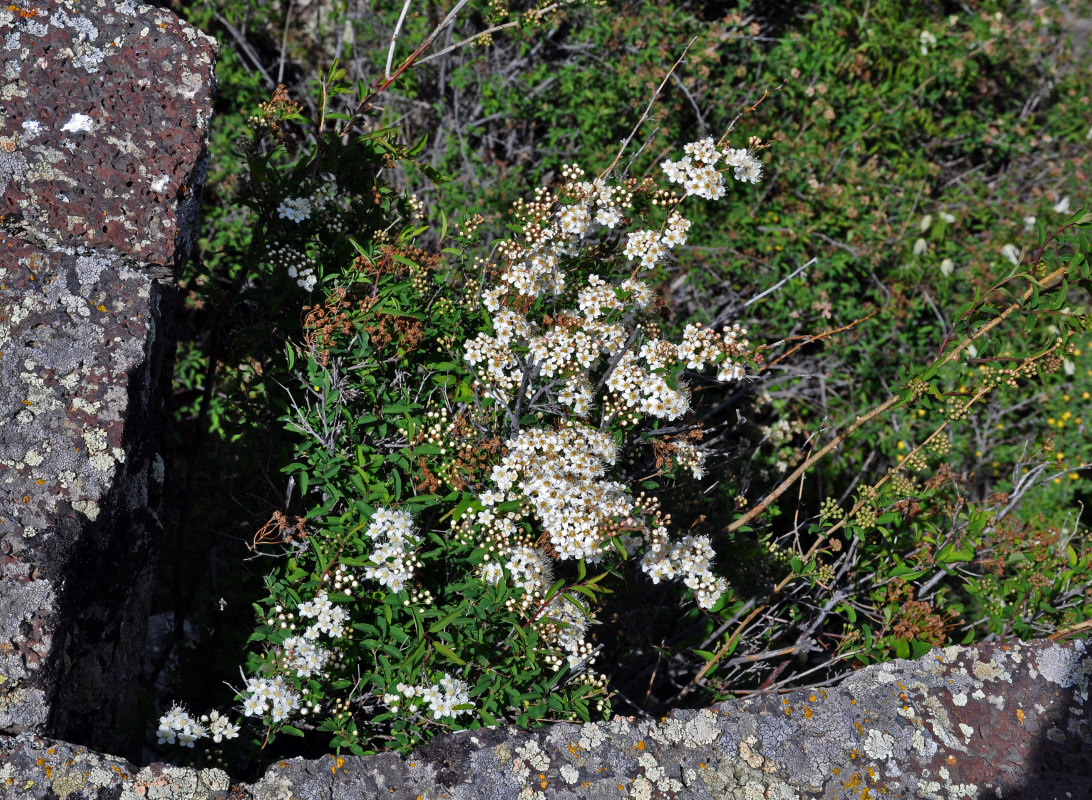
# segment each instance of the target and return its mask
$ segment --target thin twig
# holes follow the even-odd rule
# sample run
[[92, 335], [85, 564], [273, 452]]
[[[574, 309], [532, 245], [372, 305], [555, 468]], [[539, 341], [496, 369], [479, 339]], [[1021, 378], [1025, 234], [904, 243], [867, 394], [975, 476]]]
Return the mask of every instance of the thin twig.
[[599, 175], [599, 181], [612, 171], [621, 159], [623, 154], [640, 127], [647, 118], [656, 100], [678, 66], [683, 63], [688, 52], [698, 37], [694, 36], [683, 50], [679, 57], [668, 71], [659, 86], [653, 94], [646, 108], [629, 134], [623, 141], [618, 154], [608, 167]]
[[[450, 45], [445, 48], [418, 60], [415, 64], [420, 65], [437, 59], [453, 51], [474, 43], [481, 37], [493, 34], [503, 30], [518, 26], [522, 21], [518, 19], [504, 23], [491, 26], [479, 32], [473, 36]], [[571, 4], [577, 0], [560, 0], [534, 12], [537, 17], [541, 17], [561, 7]]]
[[[817, 258], [813, 258], [799, 267], [780, 281], [744, 303], [741, 309], [746, 308], [772, 293], [776, 291], [809, 267], [817, 262]], [[720, 315], [711, 323], [710, 327], [716, 327], [726, 320], [732, 313], [725, 312]]]
[[405, 0], [400, 14], [391, 37], [384, 69], [384, 77], [390, 77], [391, 67], [396, 46], [397, 41], [410, 5], [411, 0]]

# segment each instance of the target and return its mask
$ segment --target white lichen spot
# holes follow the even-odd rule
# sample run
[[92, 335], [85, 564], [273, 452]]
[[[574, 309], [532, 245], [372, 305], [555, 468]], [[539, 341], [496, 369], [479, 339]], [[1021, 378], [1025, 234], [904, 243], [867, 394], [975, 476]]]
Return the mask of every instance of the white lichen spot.
[[971, 726], [963, 723], [959, 723], [959, 727], [965, 738], [965, 743], [969, 741], [974, 732], [974, 728]]
[[579, 772], [573, 767], [571, 765], [565, 764], [559, 770], [561, 776], [564, 781], [570, 785], [575, 784], [579, 778]]
[[775, 781], [768, 788], [766, 792], [766, 800], [799, 800], [799, 795], [786, 783]]
[[106, 450], [107, 444], [107, 435], [105, 431], [101, 429], [93, 429], [84, 432], [82, 437], [89, 452], [94, 453], [100, 453]]
[[111, 454], [115, 460], [119, 463], [125, 463], [126, 458], [126, 454], [124, 450], [118, 447], [112, 447], [111, 450]]
[[36, 120], [26, 120], [21, 123], [23, 131], [23, 138], [28, 141], [34, 139], [42, 132], [43, 128], [42, 123]]
[[766, 796], [766, 787], [759, 783], [752, 781], [746, 784], [743, 789], [743, 796], [744, 800], [765, 800]]
[[1071, 686], [1076, 682], [1076, 675], [1079, 659], [1077, 654], [1053, 643], [1049, 648], [1042, 649], [1038, 655], [1038, 670], [1044, 678], [1064, 688]]
[[28, 539], [37, 536], [37, 529], [32, 526], [26, 526], [23, 531], [23, 537]]
[[72, 401], [73, 409], [78, 410], [91, 415], [95, 415], [98, 413], [100, 406], [100, 402], [91, 402], [81, 397], [75, 397]]
[[887, 733], [874, 729], [869, 731], [868, 735], [863, 744], [864, 752], [871, 758], [877, 760], [882, 760], [890, 758], [893, 756], [894, 737]]
[[90, 457], [89, 461], [92, 467], [97, 471], [106, 474], [111, 473], [114, 469], [116, 463], [112, 457], [108, 455], [101, 454]]
[[162, 193], [169, 186], [169, 175], [164, 174], [150, 182], [150, 187], [154, 193]]
[[634, 780], [628, 796], [634, 800], [651, 800], [654, 788], [651, 782], [642, 776], [637, 776]]
[[685, 725], [685, 736], [687, 744], [693, 746], [707, 746], [711, 744], [719, 737], [721, 732], [715, 723], [716, 717], [713, 711], [706, 709], [700, 712]]
[[584, 723], [581, 729], [582, 735], [578, 742], [581, 748], [585, 750], [590, 750], [599, 747], [606, 739], [605, 735], [596, 724], [590, 723]]
[[656, 787], [661, 793], [667, 794], [667, 796], [673, 796], [683, 790], [683, 784], [679, 781], [670, 777], [665, 777], [657, 782]]
[[76, 500], [71, 503], [73, 509], [83, 514], [89, 519], [93, 521], [97, 518], [100, 512], [100, 508], [96, 502], [91, 500]]
[[986, 695], [981, 689], [976, 689], [971, 695], [974, 699], [979, 700], [985, 699]]
[[81, 285], [86, 286], [91, 285], [97, 282], [102, 271], [112, 263], [112, 259], [105, 258], [101, 256], [81, 255], [76, 258], [76, 271], [78, 280]]
[[952, 694], [952, 701], [955, 706], [961, 707], [967, 705], [968, 699], [967, 694], [962, 692]]
[[1011, 674], [1000, 666], [994, 661], [975, 661], [971, 667], [973, 674], [979, 679], [984, 681], [989, 680], [1002, 680], [1007, 682], [1011, 682]]
[[66, 294], [61, 297], [61, 303], [72, 318], [83, 317], [90, 317], [90, 309], [85, 299], [71, 294]]
[[521, 757], [532, 767], [540, 772], [544, 772], [550, 767], [550, 761], [546, 752], [541, 749], [535, 740], [528, 740], [525, 744], [515, 750], [517, 755]]
[[638, 765], [644, 768], [644, 773], [647, 778], [654, 783], [658, 783], [666, 777], [664, 769], [651, 754], [646, 752], [641, 754], [638, 758]]
[[24, 459], [26, 464], [32, 467], [37, 467], [42, 463], [43, 459], [42, 455], [32, 448], [25, 454]]
[[93, 121], [91, 117], [84, 114], [76, 113], [62, 126], [61, 131], [70, 133], [85, 132], [89, 132], [93, 130]]

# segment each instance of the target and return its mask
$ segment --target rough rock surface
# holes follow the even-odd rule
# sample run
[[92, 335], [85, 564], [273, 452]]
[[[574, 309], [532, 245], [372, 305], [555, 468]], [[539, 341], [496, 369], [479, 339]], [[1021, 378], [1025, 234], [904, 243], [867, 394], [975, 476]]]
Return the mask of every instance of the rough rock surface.
[[0, 226], [0, 732], [48, 734], [92, 740], [123, 752], [135, 709], [134, 678], [140, 671], [150, 576], [160, 529], [155, 511], [163, 477], [159, 449], [164, 391], [169, 388], [173, 281], [196, 236], [199, 196], [204, 175], [216, 42], [167, 11], [122, 0], [35, 0], [0, 6]]
[[154, 764], [140, 769], [119, 759], [25, 734], [0, 740], [0, 797], [133, 800], [139, 797], [186, 800], [356, 800], [361, 797], [400, 800], [554, 800], [674, 798], [678, 800], [792, 800], [796, 798], [1023, 798], [1027, 800], [1076, 800], [1092, 797], [1092, 731], [1089, 726], [1092, 655], [1084, 643], [1039, 642], [935, 650], [915, 661], [898, 660], [860, 670], [835, 687], [730, 701], [705, 710], [679, 712], [656, 722], [621, 719], [599, 724], [558, 724], [532, 732], [502, 727], [441, 737], [405, 759], [394, 754], [282, 761], [270, 767], [256, 784], [232, 785], [227, 773]]

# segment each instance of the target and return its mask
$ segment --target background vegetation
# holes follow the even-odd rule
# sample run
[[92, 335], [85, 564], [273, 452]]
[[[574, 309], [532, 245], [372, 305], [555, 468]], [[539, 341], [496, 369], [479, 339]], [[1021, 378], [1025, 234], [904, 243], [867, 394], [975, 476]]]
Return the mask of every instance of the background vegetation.
[[[921, 655], [933, 646], [1084, 631], [1092, 614], [1092, 551], [1083, 510], [1091, 489], [1089, 296], [1078, 274], [1089, 243], [1068, 225], [1086, 202], [1092, 115], [1087, 2], [628, 2], [531, 4], [470, 2], [414, 64], [377, 95], [402, 2], [186, 3], [174, 9], [222, 42], [203, 239], [183, 283], [174, 413], [173, 482], [158, 611], [169, 614], [175, 635], [149, 673], [149, 710], [179, 698], [196, 709], [232, 701], [231, 689], [209, 690], [237, 673], [251, 635], [276, 601], [265, 578], [290, 558], [295, 519], [320, 527], [357, 493], [379, 502], [283, 423], [328, 372], [285, 355], [325, 334], [336, 349], [337, 288], [381, 276], [351, 276], [355, 258], [386, 256], [406, 311], [434, 290], [413, 278], [443, 274], [508, 234], [510, 204], [560, 180], [563, 163], [579, 163], [594, 175], [609, 164], [661, 81], [689, 45], [627, 152], [626, 173], [642, 178], [687, 142], [733, 128], [734, 147], [758, 136], [766, 171], [762, 184], [688, 213], [698, 233], [654, 279], [672, 310], [661, 326], [676, 334], [689, 322], [742, 324], [759, 350], [748, 381], [694, 390], [709, 474], [700, 483], [650, 457], [622, 466], [671, 513], [675, 528], [711, 535], [731, 594], [706, 613], [673, 586], [628, 577], [599, 601], [601, 625], [590, 633], [617, 713], [652, 714], [749, 692], [828, 683], [874, 660]], [[338, 182], [324, 226], [308, 238], [274, 214], [278, 202], [328, 185]], [[410, 3], [391, 62], [400, 65], [455, 4]], [[450, 283], [449, 307], [422, 320], [424, 338], [454, 343], [474, 331], [472, 312], [457, 306], [465, 283]], [[321, 281], [305, 292], [270, 252], [296, 235]], [[350, 417], [338, 434], [384, 456], [361, 405], [344, 401]], [[432, 363], [391, 326], [392, 360], [402, 375]], [[521, 700], [507, 716], [525, 723], [564, 716], [541, 696]], [[322, 749], [331, 737], [308, 735], [268, 745], [261, 758]], [[341, 148], [304, 120], [341, 111], [346, 126]], [[381, 320], [358, 305], [343, 320], [376, 336]], [[377, 710], [359, 704], [343, 712], [363, 727]], [[954, 346], [987, 324], [997, 326], [946, 361]], [[1068, 262], [1068, 281], [1028, 288]], [[430, 733], [387, 731], [390, 746]], [[367, 400], [377, 408], [402, 402], [393, 391]], [[151, 688], [169, 671], [172, 685], [164, 698]], [[335, 57], [346, 74], [330, 82]], [[274, 547], [254, 547], [260, 529]], [[407, 480], [424, 478], [407, 462]]]

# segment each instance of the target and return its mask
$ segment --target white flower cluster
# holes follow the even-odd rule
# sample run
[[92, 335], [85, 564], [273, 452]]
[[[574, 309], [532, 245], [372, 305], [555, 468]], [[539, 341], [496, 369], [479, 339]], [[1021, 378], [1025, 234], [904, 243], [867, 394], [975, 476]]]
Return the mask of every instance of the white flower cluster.
[[726, 166], [733, 168], [735, 180], [755, 184], [761, 180], [762, 163], [748, 150], [727, 148], [723, 151], [718, 151], [712, 137], [686, 145], [684, 150], [688, 155], [676, 162], [665, 160], [661, 166], [670, 181], [682, 185], [687, 196], [695, 195], [707, 199], [720, 199], [725, 193], [723, 174], [717, 170], [717, 165], [723, 156]]
[[631, 261], [635, 258], [640, 258], [641, 268], [650, 269], [656, 266], [671, 248], [685, 244], [691, 222], [680, 215], [676, 210], [668, 218], [663, 232], [656, 230], [641, 230], [630, 234], [623, 254]]
[[[507, 441], [508, 453], [492, 470], [491, 481], [501, 493], [502, 503], [515, 488], [529, 503], [560, 559], [583, 558], [595, 563], [601, 559], [603, 542], [599, 532], [611, 518], [628, 516], [633, 504], [632, 499], [624, 486], [617, 482], [602, 480], [606, 465], [613, 464], [616, 456], [616, 445], [611, 435], [571, 422], [559, 430], [527, 429], [520, 432], [515, 440]], [[494, 495], [482, 496], [483, 503], [497, 499]]]
[[[537, 591], [544, 593], [554, 578], [549, 556], [541, 549], [525, 545], [520, 545], [512, 548], [504, 565], [510, 577], [512, 584], [522, 589], [530, 595]], [[498, 564], [498, 569], [483, 572], [483, 576], [486, 581], [493, 584], [499, 582], [500, 572]]]
[[184, 747], [194, 747], [195, 740], [209, 736], [214, 742], [219, 743], [224, 739], [238, 738], [239, 725], [231, 723], [217, 711], [213, 711], [208, 715], [202, 715], [200, 722], [194, 719], [176, 704], [164, 715], [159, 718], [159, 727], [157, 733], [158, 744], [177, 744]]
[[248, 679], [245, 690], [249, 695], [244, 702], [243, 709], [246, 716], [264, 717], [268, 712], [274, 723], [283, 721], [300, 707], [300, 697], [286, 684], [283, 676], [275, 674], [272, 678], [254, 677]]
[[301, 678], [306, 678], [319, 674], [327, 664], [329, 654], [326, 650], [318, 646], [314, 639], [300, 636], [293, 636], [283, 641], [283, 663], [297, 674]]
[[299, 197], [295, 198], [284, 198], [277, 209], [278, 216], [283, 219], [285, 218], [298, 224], [310, 218], [312, 211], [312, 204], [309, 198], [305, 197]]
[[313, 601], [305, 601], [299, 605], [298, 612], [300, 616], [316, 620], [304, 631], [304, 637], [315, 640], [322, 632], [333, 638], [341, 637], [344, 633], [344, 626], [348, 618], [348, 612], [342, 607], [333, 605], [328, 598], [327, 592], [323, 590], [318, 593]]
[[707, 536], [687, 535], [677, 542], [669, 543], [666, 529], [658, 528], [650, 534], [651, 545], [641, 562], [641, 567], [656, 584], [661, 580], [681, 577], [685, 585], [693, 591], [698, 607], [710, 609], [727, 589], [726, 579], [714, 577], [711, 569], [714, 553]]
[[438, 682], [426, 687], [420, 687], [399, 683], [395, 692], [384, 693], [383, 700], [396, 713], [403, 704], [411, 711], [416, 711], [421, 705], [427, 705], [435, 720], [441, 720], [472, 712], [472, 708], [456, 708], [456, 706], [471, 705], [469, 694], [470, 686], [465, 682], [446, 673]]
[[365, 577], [376, 581], [394, 592], [401, 592], [412, 577], [415, 566], [421, 566], [414, 559], [414, 552], [420, 542], [420, 536], [416, 533], [411, 514], [405, 511], [395, 511], [384, 508], [378, 508], [364, 534], [377, 544], [370, 557], [373, 564], [365, 567]]

